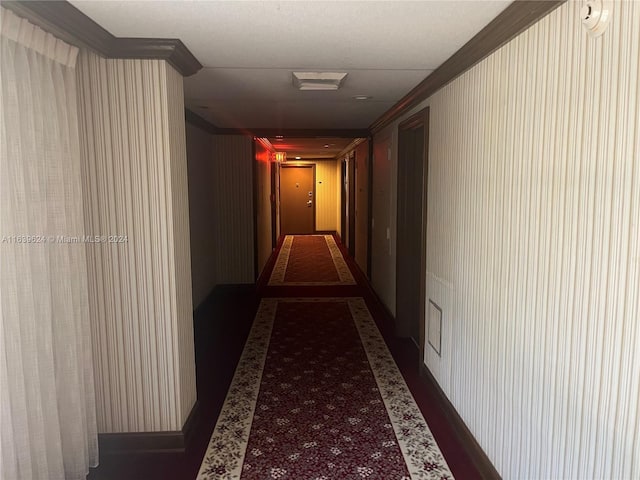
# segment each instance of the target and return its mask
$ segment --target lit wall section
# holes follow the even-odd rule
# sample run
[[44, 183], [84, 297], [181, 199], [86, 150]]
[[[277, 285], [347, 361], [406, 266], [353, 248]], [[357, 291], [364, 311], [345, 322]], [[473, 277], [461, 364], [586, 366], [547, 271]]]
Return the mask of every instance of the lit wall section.
[[[442, 357], [426, 344], [426, 363], [503, 478], [640, 478], [640, 322], [640, 28], [640, 2], [614, 2], [612, 22], [602, 38], [589, 38], [580, 23], [580, 1], [566, 3], [414, 109], [430, 105], [430, 118], [427, 241], [427, 296], [442, 308]], [[395, 224], [395, 211], [378, 196], [394, 188], [397, 123], [377, 137], [374, 152], [374, 284], [383, 298], [393, 299], [392, 287], [379, 276], [394, 269], [395, 259], [387, 251], [382, 229]], [[390, 139], [393, 153], [385, 161], [384, 142]]]
[[98, 428], [100, 433], [168, 431], [180, 431], [196, 401], [187, 177], [182, 76], [163, 60], [106, 60], [86, 51], [81, 53], [78, 64], [79, 109], [83, 160], [84, 201], [86, 230], [95, 234], [127, 236], [123, 243], [90, 244], [87, 251], [92, 338], [96, 387]]

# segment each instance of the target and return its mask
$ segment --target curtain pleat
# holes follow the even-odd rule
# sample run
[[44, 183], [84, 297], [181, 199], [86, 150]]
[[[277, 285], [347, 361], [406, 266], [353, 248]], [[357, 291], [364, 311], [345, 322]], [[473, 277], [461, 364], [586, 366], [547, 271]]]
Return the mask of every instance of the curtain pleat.
[[86, 250], [83, 242], [68, 243], [60, 240], [60, 236], [81, 238], [84, 234], [74, 60], [77, 50], [2, 8], [1, 62], [0, 193], [0, 386], [1, 430], [0, 477], [4, 479], [81, 479], [86, 477], [89, 467], [97, 465], [97, 436], [87, 286]]

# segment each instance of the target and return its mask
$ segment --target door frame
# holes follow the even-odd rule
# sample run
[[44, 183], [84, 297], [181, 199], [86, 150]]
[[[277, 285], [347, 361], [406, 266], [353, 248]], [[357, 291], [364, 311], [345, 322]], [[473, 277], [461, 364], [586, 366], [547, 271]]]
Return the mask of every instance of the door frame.
[[[423, 166], [420, 197], [413, 200], [420, 203], [422, 212], [422, 223], [420, 229], [420, 273], [418, 318], [419, 326], [419, 360], [422, 365], [424, 358], [425, 340], [426, 300], [426, 253], [427, 244], [426, 240], [427, 226], [428, 174], [429, 159], [428, 155], [429, 149], [429, 106], [402, 122], [398, 127], [398, 171], [397, 186], [401, 181], [400, 176], [401, 172], [400, 165], [401, 160], [400, 156], [403, 133], [423, 127], [424, 131], [422, 162]], [[400, 319], [403, 324], [397, 323], [396, 330], [399, 336], [410, 336], [411, 326], [410, 320]], [[402, 280], [397, 274], [396, 279], [396, 293], [402, 286]], [[401, 252], [397, 251], [396, 256], [396, 273], [401, 260]], [[402, 206], [398, 200], [397, 205], [397, 219], [401, 218], [399, 212]], [[400, 236], [401, 226], [397, 224], [397, 235]]]
[[341, 166], [341, 178], [340, 199], [341, 205], [340, 209], [341, 213], [341, 231], [340, 229], [341, 237], [341, 241], [343, 245], [346, 245], [346, 239], [348, 238], [347, 223], [347, 210], [346, 212], [347, 204], [347, 197], [346, 193], [347, 185], [346, 183], [347, 179], [347, 167], [348, 163], [346, 157], [340, 158]]
[[349, 210], [348, 215], [348, 252], [351, 257], [355, 259], [355, 251], [356, 221], [355, 214], [356, 210], [355, 206], [356, 198], [356, 193], [355, 189], [356, 185], [356, 152], [355, 149], [349, 154], [348, 171], [348, 176], [349, 180], [348, 185]]
[[366, 275], [369, 280], [372, 280], [372, 275], [371, 271], [372, 267], [372, 237], [373, 233], [372, 229], [373, 219], [373, 177], [374, 161], [373, 157], [374, 153], [374, 149], [373, 136], [369, 136], [367, 139], [369, 147], [368, 157], [369, 161], [367, 183], [368, 193], [367, 232], [367, 270]]
[[278, 234], [279, 220], [279, 198], [278, 194], [279, 182], [279, 172], [278, 163], [273, 162], [270, 164], [271, 184], [271, 191], [270, 195], [271, 205], [271, 218], [272, 240], [272, 249], [276, 249], [279, 236]]
[[[312, 234], [317, 233], [316, 222], [316, 163], [308, 163], [303, 164], [299, 163], [283, 163], [278, 170], [278, 176], [280, 176], [284, 168], [312, 168], [313, 183], [312, 208], [313, 225], [313, 229]], [[281, 209], [282, 203], [280, 200], [278, 207], [280, 210], [279, 219], [281, 236], [282, 234], [282, 227], [281, 223], [282, 215]], [[280, 189], [282, 188], [281, 178], [279, 178]]]

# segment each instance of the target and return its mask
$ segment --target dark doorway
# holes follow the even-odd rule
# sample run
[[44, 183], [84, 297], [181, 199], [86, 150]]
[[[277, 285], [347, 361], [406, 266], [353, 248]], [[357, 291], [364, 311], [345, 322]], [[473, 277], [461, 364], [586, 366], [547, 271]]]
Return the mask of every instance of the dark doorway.
[[282, 165], [280, 169], [280, 212], [281, 234], [313, 234], [315, 230], [315, 165], [292, 166]]
[[399, 126], [397, 203], [397, 247], [396, 280], [396, 334], [413, 339], [423, 352], [424, 346], [426, 247], [426, 208], [428, 133], [428, 118], [429, 112], [428, 107], [404, 122]]
[[346, 159], [342, 159], [341, 162], [341, 206], [341, 241], [345, 246], [347, 241], [348, 236], [347, 223], [347, 200], [348, 196], [347, 191], [348, 184], [347, 183], [347, 163]]
[[345, 158], [342, 162], [342, 178], [341, 201], [341, 235], [342, 243], [346, 246], [350, 256], [355, 258], [356, 216], [356, 154], [353, 150]]
[[278, 164], [274, 162], [271, 168], [271, 193], [270, 198], [271, 202], [272, 236], [272, 248], [276, 248], [279, 235], [279, 171]]
[[369, 142], [365, 141], [356, 147], [355, 168], [355, 259], [361, 270], [368, 276], [368, 252], [369, 228]]

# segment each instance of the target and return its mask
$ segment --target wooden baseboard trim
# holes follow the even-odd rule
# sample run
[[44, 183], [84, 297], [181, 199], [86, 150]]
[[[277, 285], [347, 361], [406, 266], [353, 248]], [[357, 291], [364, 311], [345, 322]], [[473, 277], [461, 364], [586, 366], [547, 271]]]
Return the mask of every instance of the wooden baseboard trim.
[[99, 451], [101, 455], [149, 454], [158, 453], [184, 453], [189, 447], [194, 436], [200, 415], [200, 403], [196, 401], [181, 431], [140, 432], [112, 433], [103, 433], [98, 435]]
[[219, 284], [212, 288], [207, 295], [193, 310], [194, 319], [199, 317], [208, 307], [210, 303], [214, 301], [218, 297], [232, 293], [255, 291], [255, 284], [251, 283], [245, 284]]
[[420, 377], [427, 383], [429, 388], [434, 391], [436, 395], [441, 408], [445, 415], [448, 422], [454, 431], [456, 436], [477, 469], [480, 473], [483, 479], [491, 480], [502, 478], [492, 463], [445, 394], [427, 367], [421, 362], [420, 369]]

